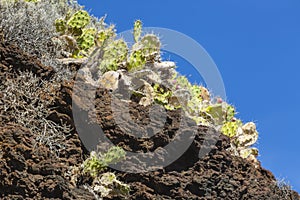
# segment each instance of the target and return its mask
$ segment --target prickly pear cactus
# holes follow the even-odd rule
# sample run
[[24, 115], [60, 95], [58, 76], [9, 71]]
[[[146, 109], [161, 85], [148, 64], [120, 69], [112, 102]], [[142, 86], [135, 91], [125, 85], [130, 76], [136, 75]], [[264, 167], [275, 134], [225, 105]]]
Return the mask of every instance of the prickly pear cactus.
[[121, 39], [111, 42], [104, 50], [104, 54], [101, 63], [99, 67], [99, 70], [103, 73], [107, 71], [112, 71], [110, 70], [116, 71], [122, 63], [123, 62], [125, 61], [127, 57], [128, 49], [127, 45], [125, 41]]
[[148, 62], [150, 61], [152, 62], [156, 61], [159, 56], [160, 56], [160, 52], [161, 44], [159, 39], [156, 35], [152, 34], [148, 34], [144, 36], [143, 36], [140, 42], [142, 47], [141, 51]]
[[[56, 31], [60, 33], [59, 39], [64, 43], [69, 44], [64, 47], [65, 53], [68, 57], [79, 58], [88, 56], [95, 45], [95, 38], [97, 32], [95, 28], [84, 28], [90, 23], [91, 19], [90, 15], [85, 10], [80, 10], [72, 14], [71, 11], [67, 13], [64, 19], [60, 18], [61, 19], [56, 19], [54, 24], [56, 28]], [[71, 40], [65, 40], [69, 38], [76, 41], [76, 45], [69, 45]], [[73, 46], [75, 48], [70, 48]]]
[[142, 69], [147, 62], [154, 62], [157, 57], [159, 57], [160, 53], [160, 48], [161, 44], [158, 37], [153, 34], [148, 34], [144, 36], [143, 36], [140, 41], [139, 41], [133, 45], [131, 53], [128, 59], [128, 71], [138, 70]]
[[134, 41], [137, 43], [140, 39], [142, 31], [142, 24], [141, 20], [136, 20], [134, 24], [133, 34], [134, 38]]
[[169, 98], [172, 96], [172, 92], [169, 90], [160, 86], [161, 85], [155, 84], [153, 88], [154, 89], [155, 97], [154, 95], [154, 100], [158, 103], [162, 105], [167, 105], [169, 102]]
[[79, 10], [71, 16], [71, 18], [67, 21], [67, 25], [73, 29], [75, 31], [85, 28], [90, 22], [91, 19], [89, 13], [83, 10]]
[[232, 106], [224, 102], [220, 103], [218, 103], [210, 105], [207, 107], [206, 107], [204, 112], [205, 112], [214, 119], [215, 124], [218, 125], [222, 125], [227, 122], [232, 120], [234, 118], [235, 112], [235, 108]]
[[225, 119], [226, 121], [230, 121], [233, 120], [234, 117], [236, 113], [235, 109], [232, 105], [228, 105], [225, 110]]
[[150, 55], [154, 53], [158, 53], [160, 51], [161, 45], [159, 38], [156, 35], [152, 34], [148, 34], [144, 36], [143, 36], [140, 42], [144, 51], [145, 54], [149, 54]]
[[239, 120], [235, 121], [231, 121], [227, 122], [222, 126], [221, 131], [222, 133], [230, 138], [235, 137], [233, 136], [237, 135], [238, 128], [242, 126], [242, 122]]
[[77, 40], [78, 45], [80, 48], [80, 49], [85, 51], [89, 49], [94, 46], [95, 46], [95, 39], [94, 37], [96, 33], [96, 29], [92, 28], [88, 28], [90, 29], [83, 29], [82, 32], [83, 32]]
[[216, 105], [211, 105], [206, 108], [205, 111], [207, 114], [211, 116], [215, 123], [215, 124], [219, 124], [219, 125], [223, 123], [224, 119], [223, 121], [223, 108], [222, 104], [214, 104]]
[[127, 67], [128, 71], [139, 70], [143, 68], [147, 61], [145, 55], [144, 55], [142, 50], [140, 49], [132, 51], [129, 57]]
[[116, 36], [115, 29], [114, 25], [111, 25], [111, 26], [105, 29], [99, 31], [96, 35], [96, 40], [97, 46], [101, 47], [102, 45], [103, 47], [104, 42], [109, 40], [113, 40], [115, 37]]
[[66, 21], [63, 19], [56, 19], [55, 22], [56, 31], [62, 33], [60, 34], [64, 34], [66, 32], [67, 26]]

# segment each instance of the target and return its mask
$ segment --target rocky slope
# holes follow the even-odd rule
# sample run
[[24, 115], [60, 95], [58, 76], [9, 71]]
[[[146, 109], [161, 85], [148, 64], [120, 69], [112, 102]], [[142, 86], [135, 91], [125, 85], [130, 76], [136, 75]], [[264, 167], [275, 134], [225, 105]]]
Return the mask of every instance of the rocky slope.
[[[127, 134], [118, 127], [113, 119], [111, 106], [111, 93], [107, 90], [101, 89], [97, 90], [95, 102], [96, 112], [84, 109], [84, 102], [79, 98], [72, 102], [73, 81], [67, 81], [58, 83], [59, 87], [54, 87], [50, 90], [46, 90], [40, 97], [49, 97], [53, 103], [47, 120], [55, 122], [63, 122], [72, 128], [70, 132], [63, 137], [64, 148], [60, 149], [59, 154], [54, 154], [48, 146], [37, 143], [35, 133], [23, 124], [19, 123], [9, 114], [9, 110], [4, 110], [6, 93], [1, 89], [0, 94], [0, 105], [3, 110], [0, 111], [0, 199], [95, 199], [95, 196], [82, 186], [90, 180], [80, 180], [75, 187], [67, 174], [71, 166], [79, 166], [89, 154], [82, 143], [75, 127], [72, 115], [72, 106], [76, 106], [87, 116], [96, 116], [92, 124], [86, 124], [85, 129], [91, 128], [91, 138], [93, 134], [91, 127], [97, 124], [101, 126], [105, 134], [113, 143], [133, 152], [151, 151], [164, 146], [173, 140], [180, 123], [180, 110], [167, 111], [167, 119], [163, 129], [152, 137], [147, 139], [137, 138]], [[129, 199], [261, 199], [300, 199], [299, 194], [284, 187], [279, 188], [273, 175], [270, 171], [263, 169], [260, 165], [233, 155], [226, 151], [230, 144], [229, 138], [207, 127], [199, 126], [194, 141], [184, 154], [172, 164], [162, 169], [144, 173], [125, 173], [111, 169], [107, 170], [116, 173], [119, 179], [130, 185], [131, 189]], [[0, 83], [2, 84], [9, 79], [13, 79], [27, 71], [32, 72], [38, 80], [48, 81], [56, 72], [49, 66], [44, 66], [35, 58], [23, 52], [15, 46], [1, 41], [0, 46]], [[130, 104], [130, 112], [133, 121], [144, 124], [149, 123], [149, 112], [146, 108], [133, 101]], [[199, 160], [198, 156], [200, 148], [213, 148], [208, 154]], [[136, 165], [129, 159], [122, 161], [127, 166], [132, 162], [132, 168], [142, 166], [143, 160], [137, 161], [141, 165]], [[186, 119], [186, 124], [182, 125], [185, 131], [189, 131], [191, 122]], [[217, 144], [212, 147], [209, 141]], [[203, 140], [205, 135], [211, 138]], [[114, 199], [121, 199], [121, 197], [110, 197]], [[73, 69], [79, 66], [74, 65]]]

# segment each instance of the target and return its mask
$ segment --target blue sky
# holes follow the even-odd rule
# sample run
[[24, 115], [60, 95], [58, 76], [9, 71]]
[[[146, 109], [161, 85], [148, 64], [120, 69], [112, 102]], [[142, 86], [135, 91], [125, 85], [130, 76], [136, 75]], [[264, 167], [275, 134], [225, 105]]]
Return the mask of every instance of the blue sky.
[[255, 121], [261, 134], [257, 145], [260, 151], [259, 159], [263, 167], [273, 172], [277, 178], [285, 178], [296, 191], [300, 192], [300, 102], [300, 78], [300, 0], [225, 0], [189, 0], [185, 1], [157, 0], [146, 1], [136, 0], [79, 0], [78, 2], [83, 5], [95, 15], [99, 17], [107, 14], [106, 23], [115, 23], [118, 32], [129, 30], [136, 19], [141, 19], [146, 27], [161, 27], [176, 30], [189, 36], [202, 45], [210, 55], [218, 67], [224, 81], [228, 101], [237, 107], [240, 118], [244, 121]]

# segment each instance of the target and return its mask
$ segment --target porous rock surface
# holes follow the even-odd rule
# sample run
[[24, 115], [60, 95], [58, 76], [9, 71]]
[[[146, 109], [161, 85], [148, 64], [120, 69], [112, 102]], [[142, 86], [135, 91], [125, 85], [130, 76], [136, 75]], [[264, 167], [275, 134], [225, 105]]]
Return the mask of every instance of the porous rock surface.
[[[279, 199], [300, 199], [296, 192], [280, 190], [275, 184], [276, 180], [271, 172], [246, 160], [231, 155], [226, 149], [230, 145], [229, 139], [210, 128], [199, 126], [193, 142], [184, 154], [172, 164], [162, 169], [144, 173], [129, 173], [111, 170], [115, 172], [119, 179], [130, 185], [131, 190], [129, 199], [232, 199]], [[88, 151], [83, 144], [74, 125], [72, 110], [72, 93], [74, 85], [74, 81], [66, 81], [61, 84], [60, 91], [54, 91], [58, 94], [54, 111], [50, 117], [53, 121], [62, 120], [71, 125], [75, 129], [66, 138], [66, 149], [57, 157], [45, 146], [36, 144], [33, 139], [35, 134], [16, 123], [4, 124], [0, 122], [0, 199], [94, 199], [94, 196], [81, 185], [74, 187], [66, 176], [69, 167], [81, 164], [88, 155]], [[74, 97], [75, 106], [82, 112], [84, 117], [90, 118], [92, 123], [86, 124], [87, 132], [93, 137], [93, 127], [96, 123], [101, 126], [106, 136], [115, 144], [121, 146], [128, 151], [139, 152], [152, 151], [158, 148], [163, 147], [173, 140], [178, 131], [182, 115], [179, 110], [175, 111], [167, 111], [166, 115], [167, 119], [162, 130], [150, 138], [137, 138], [125, 132], [115, 122], [111, 107], [111, 95], [109, 91], [102, 89], [97, 89], [94, 102], [96, 110], [89, 110], [86, 106], [86, 97]], [[42, 79], [48, 79], [55, 73], [51, 66], [44, 66], [33, 57], [22, 52], [16, 46], [2, 43], [0, 45], [0, 84], [9, 73], [13, 74], [25, 70], [30, 70]], [[129, 105], [132, 121], [142, 125], [150, 122], [148, 109], [133, 101]], [[210, 149], [209, 153], [200, 158], [197, 156], [202, 148]], [[182, 129], [188, 131], [192, 122], [187, 120]], [[124, 161], [124, 167], [129, 166], [132, 160], [128, 159]], [[128, 124], [128, 129], [134, 129], [134, 124]], [[139, 161], [141, 165], [137, 166], [133, 163], [132, 168], [142, 166], [143, 161]], [[0, 96], [4, 95], [0, 90]]]

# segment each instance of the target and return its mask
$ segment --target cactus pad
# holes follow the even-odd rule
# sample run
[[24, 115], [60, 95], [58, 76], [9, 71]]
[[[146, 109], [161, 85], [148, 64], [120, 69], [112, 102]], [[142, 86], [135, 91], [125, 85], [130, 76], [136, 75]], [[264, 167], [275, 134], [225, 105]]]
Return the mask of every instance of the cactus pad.
[[96, 29], [92, 28], [88, 29], [83, 29], [83, 31], [82, 35], [78, 38], [77, 42], [79, 47], [83, 50], [87, 50], [94, 46], [95, 46], [95, 41], [94, 43], [95, 39], [94, 38], [96, 33]]
[[56, 31], [61, 33], [64, 34], [67, 28], [67, 24], [66, 24], [65, 20], [61, 19], [56, 19], [55, 22]]
[[142, 24], [141, 20], [136, 20], [134, 24], [134, 28], [133, 32], [134, 40], [136, 43], [138, 42], [141, 36], [142, 30]]
[[125, 41], [121, 39], [117, 40], [116, 40], [111, 43], [104, 49], [104, 54], [101, 63], [99, 67], [101, 72], [103, 73], [107, 71], [112, 71], [110, 70], [116, 71], [120, 65], [127, 57], [128, 49], [127, 45]]
[[90, 17], [88, 13], [88, 12], [81, 10], [79, 11], [78, 11], [72, 15], [70, 19], [68, 20], [67, 25], [73, 29], [82, 29], [90, 23]]
[[237, 133], [238, 128], [241, 126], [242, 126], [242, 122], [239, 120], [231, 122], [227, 122], [222, 126], [221, 131], [222, 133], [230, 138], [234, 137]]
[[140, 42], [144, 52], [146, 56], [154, 53], [158, 53], [160, 50], [161, 44], [159, 39], [156, 35], [152, 34], [148, 34], [144, 36], [143, 36]]
[[114, 38], [116, 34], [115, 33], [115, 29], [113, 25], [112, 24], [109, 28], [101, 30], [97, 33], [96, 41], [98, 45], [98, 46], [102, 46], [104, 42], [108, 40], [108, 39], [112, 39]]

